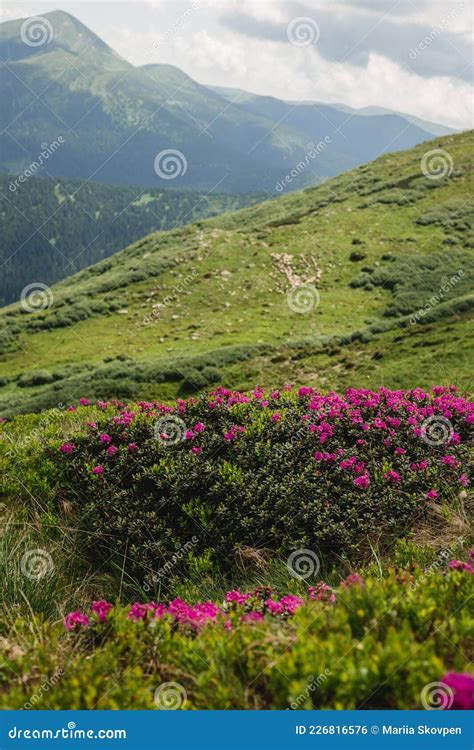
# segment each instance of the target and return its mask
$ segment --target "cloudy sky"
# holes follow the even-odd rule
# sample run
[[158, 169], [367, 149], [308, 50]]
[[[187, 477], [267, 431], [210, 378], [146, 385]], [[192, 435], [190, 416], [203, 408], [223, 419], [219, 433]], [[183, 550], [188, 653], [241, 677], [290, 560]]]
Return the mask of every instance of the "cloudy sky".
[[170, 63], [178, 66], [201, 83], [243, 88], [252, 92], [292, 100], [303, 99], [343, 103], [353, 107], [378, 106], [409, 113], [458, 128], [473, 127], [472, 59], [473, 13], [471, 0], [226, 0], [129, 0], [123, 3], [112, 0], [58, 0], [51, 2], [43, 0], [3, 0], [2, 20], [38, 15], [60, 8], [76, 16], [132, 64]]

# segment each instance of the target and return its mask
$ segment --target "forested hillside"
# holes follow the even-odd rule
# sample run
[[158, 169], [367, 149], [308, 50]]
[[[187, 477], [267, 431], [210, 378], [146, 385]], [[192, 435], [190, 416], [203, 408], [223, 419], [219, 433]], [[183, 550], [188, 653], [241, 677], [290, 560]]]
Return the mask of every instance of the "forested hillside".
[[210, 196], [194, 192], [113, 186], [87, 181], [32, 177], [16, 185], [13, 175], [0, 175], [1, 208], [0, 213], [0, 262], [2, 269], [0, 280], [0, 307], [19, 299], [23, 287], [33, 282], [53, 283], [111, 255], [149, 232], [168, 229], [254, 203], [260, 198], [250, 195], [214, 194]]

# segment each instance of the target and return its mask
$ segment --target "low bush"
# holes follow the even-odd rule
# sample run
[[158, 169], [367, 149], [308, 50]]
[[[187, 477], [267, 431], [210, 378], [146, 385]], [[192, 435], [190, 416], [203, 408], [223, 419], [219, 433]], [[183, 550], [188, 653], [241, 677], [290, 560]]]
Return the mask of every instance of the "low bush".
[[56, 465], [61, 503], [68, 501], [80, 524], [94, 532], [94, 556], [120, 555], [128, 573], [148, 581], [190, 538], [198, 540], [180, 563], [180, 572], [217, 565], [220, 571], [232, 570], [243, 548], [287, 555], [295, 550], [308, 548], [327, 562], [338, 556], [361, 557], [374, 541], [388, 548], [396, 537], [408, 533], [416, 522], [429, 517], [434, 504], [451, 501], [469, 483], [467, 438], [473, 418], [472, 406], [453, 389], [435, 388], [432, 392], [349, 389], [345, 395], [315, 393], [312, 388], [266, 392], [261, 388], [248, 395], [219, 388], [208, 396], [180, 401], [173, 407], [143, 401], [134, 406], [102, 404], [103, 415], [88, 421], [85, 408], [83, 429], [68, 440], [50, 442], [49, 457]]
[[369, 291], [377, 286], [392, 292], [392, 298], [383, 314], [387, 317], [398, 318], [416, 311], [424, 307], [431, 309], [438, 307], [444, 302], [455, 303], [457, 299], [471, 291], [473, 283], [472, 262], [466, 250], [453, 250], [449, 252], [439, 252], [418, 256], [414, 258], [397, 259], [389, 265], [381, 267], [370, 273], [365, 267], [348, 285], [353, 288], [363, 288]]
[[0, 619], [2, 663], [0, 670], [0, 705], [1, 709], [358, 709], [473, 708], [472, 689], [474, 679], [467, 672], [472, 651], [472, 627], [466, 602], [472, 594], [472, 566], [455, 560], [447, 570], [440, 566], [426, 570], [392, 571], [382, 578], [351, 575], [334, 591], [321, 581], [310, 588], [308, 596], [284, 596], [265, 588], [248, 595], [232, 590], [222, 603], [207, 602], [190, 606], [179, 600], [165, 604], [135, 604], [128, 608], [96, 600], [88, 612], [70, 612], [63, 623], [42, 622], [37, 618]]
[[40, 385], [48, 384], [53, 382], [55, 378], [49, 371], [43, 370], [37, 370], [30, 372], [24, 373], [18, 380], [18, 386], [23, 388], [24, 387], [32, 387]]

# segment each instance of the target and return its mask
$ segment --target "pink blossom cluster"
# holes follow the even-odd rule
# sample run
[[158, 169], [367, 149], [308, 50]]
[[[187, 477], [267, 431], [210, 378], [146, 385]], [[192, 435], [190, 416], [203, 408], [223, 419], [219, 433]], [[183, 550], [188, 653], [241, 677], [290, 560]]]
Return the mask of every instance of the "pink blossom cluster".
[[[127, 616], [129, 620], [136, 622], [149, 620], [169, 616], [175, 624], [186, 626], [196, 630], [208, 623], [222, 621], [226, 627], [230, 627], [229, 612], [234, 611], [240, 612], [242, 621], [248, 623], [262, 621], [267, 614], [272, 617], [284, 617], [293, 616], [297, 610], [307, 602], [316, 601], [332, 605], [336, 603], [336, 591], [321, 580], [317, 585], [308, 588], [306, 598], [292, 594], [278, 596], [268, 587], [257, 588], [252, 592], [245, 592], [235, 589], [228, 592], [222, 605], [209, 601], [201, 602], [191, 605], [179, 598], [175, 598], [167, 604], [153, 602], [143, 603], [135, 602], [131, 606]], [[92, 603], [90, 616], [78, 610], [70, 612], [64, 619], [64, 627], [70, 631], [77, 631], [90, 625], [93, 620], [102, 623], [106, 622], [113, 607], [111, 603], [104, 600], [99, 600]], [[364, 578], [354, 571], [339, 583], [342, 590], [354, 587], [364, 588]], [[452, 559], [447, 567], [452, 570], [473, 573], [474, 548], [470, 553], [470, 563]], [[397, 576], [396, 580], [403, 584], [408, 578]]]
[[[467, 441], [468, 430], [474, 423], [474, 404], [460, 395], [455, 387], [434, 386], [429, 392], [419, 388], [405, 390], [350, 388], [343, 394], [332, 392], [323, 395], [310, 386], [301, 386], [295, 394], [289, 384], [278, 390], [266, 390], [258, 386], [248, 394], [219, 386], [209, 394], [200, 398], [178, 399], [173, 407], [154, 401], [141, 401], [132, 407], [115, 400], [110, 402], [98, 401], [95, 406], [102, 410], [115, 410], [105, 429], [90, 421], [86, 425], [97, 437], [98, 450], [84, 469], [100, 479], [120, 457], [140, 456], [144, 440], [150, 439], [147, 429], [133, 430], [138, 417], [149, 419], [151, 423], [164, 414], [174, 413], [186, 418], [187, 426], [183, 446], [200, 461], [215, 454], [216, 429], [211, 418], [216, 417], [221, 431], [217, 436], [229, 450], [238, 449], [239, 438], [243, 438], [254, 417], [255, 406], [268, 412], [269, 440], [280, 440], [285, 428], [285, 420], [289, 409], [293, 415], [296, 407], [303, 428], [308, 434], [308, 459], [313, 456], [316, 476], [331, 482], [342, 482], [343, 486], [361, 493], [370, 491], [374, 485], [396, 488], [409, 494], [416, 493], [432, 502], [443, 499], [443, 484], [469, 486], [469, 477], [457, 448]], [[440, 420], [442, 442], [434, 444], [425, 439], [431, 420]], [[75, 461], [79, 451], [73, 441], [66, 441], [58, 449], [65, 459]], [[384, 471], [380, 471], [371, 458], [371, 446], [380, 445], [384, 448]], [[91, 402], [83, 397], [79, 403], [85, 407]]]
[[[286, 617], [294, 615], [298, 608], [305, 604], [305, 598], [291, 594], [280, 597], [271, 594], [271, 589], [258, 589], [253, 592], [243, 593], [238, 590], [228, 591], [224, 603], [220, 606], [213, 602], [207, 601], [191, 605], [179, 598], [175, 598], [167, 604], [153, 602], [132, 604], [127, 616], [130, 621], [139, 622], [169, 616], [174, 623], [196, 629], [210, 622], [221, 620], [229, 628], [229, 611], [241, 611], [241, 621], [250, 623], [263, 620], [265, 615]], [[112, 603], [103, 600], [93, 602], [91, 609], [92, 617], [78, 610], [69, 613], [63, 621], [67, 630], [76, 631], [92, 624], [94, 615], [97, 622], [104, 623], [113, 607]], [[330, 596], [313, 596], [311, 592], [317, 589], [309, 589], [308, 599], [332, 603], [335, 601], [335, 593]], [[326, 587], [324, 583], [319, 587]]]
[[472, 573], [474, 573], [474, 549], [471, 549], [470, 554], [470, 561], [463, 561], [454, 559], [449, 562], [449, 568], [455, 570]]
[[442, 702], [441, 709], [460, 710], [474, 710], [474, 677], [468, 673], [461, 673], [449, 672], [442, 677], [441, 682], [449, 688], [449, 692], [440, 691], [441, 700]]

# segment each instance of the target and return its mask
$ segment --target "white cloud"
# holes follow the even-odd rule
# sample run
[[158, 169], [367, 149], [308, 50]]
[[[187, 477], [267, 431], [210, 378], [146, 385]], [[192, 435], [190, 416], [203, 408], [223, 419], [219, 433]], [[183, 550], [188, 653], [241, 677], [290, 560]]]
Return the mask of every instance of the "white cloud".
[[222, 28], [219, 37], [207, 31], [200, 31], [190, 36], [183, 34], [171, 40], [166, 49], [160, 50], [161, 61], [176, 64], [201, 83], [243, 88], [257, 94], [270, 95], [288, 100], [309, 100], [344, 103], [356, 108], [373, 105], [409, 113], [461, 129], [471, 126], [472, 87], [467, 83], [449, 76], [422, 76], [378, 53], [369, 53], [367, 66], [329, 61], [319, 55], [317, 45], [302, 49], [272, 41], [245, 37]]
[[190, 70], [199, 70], [208, 72], [219, 71], [219, 75], [228, 74], [241, 78], [247, 76], [248, 72], [244, 44], [229, 44], [224, 40], [211, 36], [205, 29], [197, 33], [190, 39], [181, 35], [174, 41], [174, 46], [178, 54], [177, 60], [185, 59]]
[[29, 12], [25, 8], [18, 4], [12, 5], [7, 5], [5, 2], [0, 5], [0, 23], [1, 23], [20, 18], [25, 18], [29, 16]]

